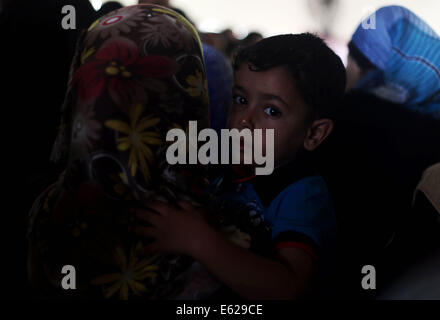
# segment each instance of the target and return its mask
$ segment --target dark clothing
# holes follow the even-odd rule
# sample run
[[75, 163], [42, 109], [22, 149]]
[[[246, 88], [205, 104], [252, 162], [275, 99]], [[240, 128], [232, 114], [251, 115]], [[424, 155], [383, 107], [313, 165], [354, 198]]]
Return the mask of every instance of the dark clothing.
[[[67, 86], [69, 69], [77, 39], [82, 29], [87, 28], [95, 18], [95, 12], [89, 1], [85, 0], [53, 1], [55, 0], [31, 1], [14, 0], [5, 10], [1, 18], [1, 29], [5, 34], [4, 42], [6, 46], [2, 53], [7, 55], [3, 62], [2, 70], [6, 70], [7, 80], [6, 85], [11, 87], [4, 91], [11, 105], [9, 109], [13, 114], [12, 119], [20, 119], [16, 123], [17, 127], [14, 132], [14, 140], [20, 142], [13, 145], [17, 156], [15, 160], [20, 167], [20, 171], [23, 176], [21, 182], [26, 184], [28, 190], [27, 199], [28, 211], [33, 200], [39, 192], [55, 179], [59, 172], [49, 161], [51, 151], [59, 125], [60, 112]], [[62, 9], [66, 4], [75, 7], [76, 29], [64, 30], [61, 23], [66, 14], [62, 14]]]
[[[3, 128], [7, 128], [3, 133], [5, 144], [2, 149], [7, 151], [5, 172], [11, 182], [7, 190], [11, 193], [5, 197], [9, 203], [4, 207], [15, 208], [9, 216], [14, 222], [4, 222], [10, 232], [7, 243], [12, 252], [7, 258], [15, 262], [12, 266], [13, 270], [8, 278], [13, 281], [9, 296], [23, 297], [27, 295], [26, 275], [23, 271], [25, 264], [25, 238], [26, 216], [37, 194], [55, 180], [60, 170], [49, 163], [50, 153], [58, 128], [61, 107], [66, 89], [70, 64], [77, 36], [82, 28], [87, 28], [94, 18], [94, 11], [88, 0], [75, 0], [63, 1], [47, 0], [35, 1], [11, 0], [4, 3], [0, 16], [0, 28], [2, 43], [2, 91]], [[63, 5], [73, 5], [76, 10], [76, 30], [64, 30], [61, 24], [62, 18], [67, 15], [61, 12]]]
[[[341, 276], [352, 291], [356, 291], [361, 295], [369, 294], [360, 287], [362, 265], [371, 264], [377, 266], [384, 261], [391, 243], [395, 243], [401, 234], [409, 231], [412, 195], [425, 169], [440, 160], [440, 121], [405, 109], [400, 106], [357, 91], [347, 93], [343, 104], [335, 118], [335, 130], [318, 150], [319, 170], [326, 180], [333, 199], [339, 227], [342, 234], [340, 246], [341, 252]], [[341, 294], [352, 295], [346, 291]]]
[[316, 263], [317, 269], [313, 284], [304, 297], [312, 297], [317, 294], [325, 294], [325, 282], [329, 281], [329, 276], [332, 272], [334, 247], [337, 228], [331, 199], [325, 182], [317, 172], [309, 157], [300, 159], [281, 167], [275, 169], [271, 175], [261, 175], [257, 176], [246, 174], [242, 168], [233, 166], [212, 183], [212, 187], [216, 205], [219, 210], [227, 213], [221, 220], [238, 227], [239, 231], [250, 236], [249, 249], [259, 255], [273, 260], [276, 250], [288, 247], [298, 248], [311, 256]]

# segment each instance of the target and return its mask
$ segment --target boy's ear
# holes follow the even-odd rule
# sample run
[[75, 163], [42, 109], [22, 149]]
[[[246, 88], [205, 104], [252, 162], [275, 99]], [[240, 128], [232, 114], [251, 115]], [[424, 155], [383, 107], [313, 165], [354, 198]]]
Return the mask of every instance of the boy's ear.
[[334, 124], [333, 120], [324, 118], [324, 119], [315, 120], [309, 128], [304, 141], [304, 146], [306, 150], [311, 151], [315, 150], [328, 136], [331, 132], [333, 130]]

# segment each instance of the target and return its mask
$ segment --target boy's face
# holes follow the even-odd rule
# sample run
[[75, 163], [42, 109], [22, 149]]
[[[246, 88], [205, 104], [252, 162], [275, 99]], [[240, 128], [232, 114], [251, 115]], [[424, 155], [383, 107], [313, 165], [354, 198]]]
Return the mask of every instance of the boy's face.
[[252, 131], [256, 129], [263, 129], [263, 152], [265, 152], [265, 129], [274, 129], [274, 157], [275, 167], [282, 165], [294, 159], [298, 151], [304, 143], [311, 125], [311, 121], [307, 121], [309, 108], [303, 100], [286, 68], [281, 66], [264, 71], [250, 71], [247, 63], [243, 63], [235, 73], [235, 81], [233, 89], [233, 100], [228, 119], [228, 129], [236, 128], [240, 130], [248, 128]]

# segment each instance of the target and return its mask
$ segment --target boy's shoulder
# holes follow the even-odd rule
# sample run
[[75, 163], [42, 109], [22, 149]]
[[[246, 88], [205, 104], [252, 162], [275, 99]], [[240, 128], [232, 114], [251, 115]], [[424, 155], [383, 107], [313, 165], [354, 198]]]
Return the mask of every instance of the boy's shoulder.
[[[224, 199], [225, 195], [229, 195], [228, 204], [259, 204], [248, 208], [251, 210], [261, 212], [266, 225], [270, 228], [272, 241], [277, 242], [292, 242], [311, 243], [313, 247], [321, 248], [327, 239], [333, 238], [336, 228], [336, 220], [330, 195], [323, 177], [311, 166], [298, 166], [294, 165], [276, 169], [272, 174], [267, 176], [243, 177], [234, 180], [222, 175], [218, 182], [224, 186], [224, 191], [229, 190], [225, 193], [220, 192], [219, 197]], [[226, 172], [233, 176], [230, 170]]]
[[320, 200], [316, 198], [329, 197], [329, 192], [326, 184], [322, 176], [317, 173], [317, 174], [305, 177], [299, 180], [294, 181], [280, 192], [275, 199], [281, 199], [288, 198], [289, 201], [291, 197], [297, 198], [309, 201], [316, 200]]
[[322, 220], [327, 220], [333, 216], [333, 207], [329, 191], [325, 182], [321, 175], [316, 174], [314, 175], [305, 177], [293, 182], [285, 188], [273, 199], [268, 207], [268, 215], [272, 215], [274, 219], [288, 219], [301, 220], [303, 224], [311, 225], [323, 222]]
[[298, 234], [304, 235], [308, 238], [312, 240], [314, 244], [320, 247], [324, 244], [329, 237], [332, 238], [336, 227], [336, 219], [330, 194], [324, 179], [317, 171], [310, 167], [301, 166], [296, 170], [289, 170], [286, 168], [278, 172], [278, 177], [273, 181], [265, 180], [266, 184], [256, 189], [260, 198], [264, 199], [266, 221], [270, 223], [272, 230], [272, 236], [274, 239], [287, 234], [295, 234], [295, 239]]
[[336, 219], [330, 195], [323, 177], [317, 174], [303, 178], [294, 182], [284, 189], [271, 203], [266, 211], [266, 219], [271, 222], [272, 228], [272, 237], [278, 242], [281, 238], [287, 234], [295, 234], [292, 239], [296, 239], [298, 234], [303, 235], [312, 240], [315, 245], [319, 248], [325, 246], [327, 242], [332, 241], [335, 236], [336, 230]]
[[298, 161], [286, 165], [280, 168], [275, 169], [271, 175], [265, 176], [258, 176], [253, 180], [253, 185], [264, 206], [268, 207], [273, 201], [287, 193], [300, 193], [302, 189], [308, 190], [314, 186], [313, 190], [320, 187], [325, 187], [325, 183], [318, 173], [315, 167], [306, 161]]

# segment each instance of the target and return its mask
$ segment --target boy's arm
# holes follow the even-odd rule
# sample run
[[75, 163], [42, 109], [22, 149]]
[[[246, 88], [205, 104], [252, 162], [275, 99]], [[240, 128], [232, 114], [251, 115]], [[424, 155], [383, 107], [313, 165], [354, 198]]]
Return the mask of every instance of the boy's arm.
[[302, 250], [297, 248], [283, 248], [277, 250], [278, 260], [270, 260], [257, 255], [228, 241], [217, 232], [211, 231], [206, 235], [205, 239], [193, 253], [193, 257], [204, 265], [213, 274], [225, 284], [245, 298], [250, 299], [295, 299], [303, 293], [307, 286], [314, 270], [314, 260], [309, 254]]
[[145, 210], [134, 210], [138, 219], [150, 223], [151, 227], [134, 227], [133, 231], [139, 236], [156, 239], [153, 243], [145, 248], [145, 254], [159, 251], [180, 253], [189, 255], [201, 263], [215, 276], [222, 282], [246, 299], [294, 299], [301, 295], [308, 284], [314, 269], [314, 260], [312, 256], [300, 249], [292, 247], [277, 249], [278, 260], [270, 260], [259, 256], [232, 243], [208, 225], [195, 208], [185, 203], [181, 203], [182, 210], [177, 209], [171, 205], [160, 202], [154, 202], [150, 207], [155, 211]]

